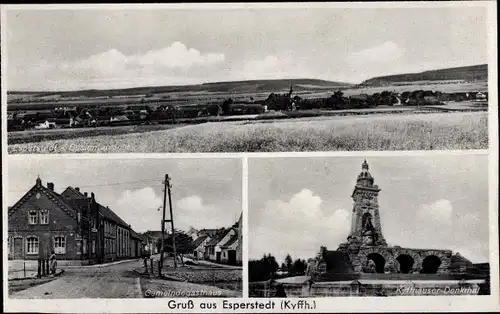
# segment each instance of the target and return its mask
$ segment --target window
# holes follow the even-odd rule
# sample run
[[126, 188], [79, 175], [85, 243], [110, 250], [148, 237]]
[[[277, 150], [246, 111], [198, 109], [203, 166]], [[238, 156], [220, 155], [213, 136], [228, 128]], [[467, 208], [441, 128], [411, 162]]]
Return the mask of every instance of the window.
[[54, 237], [54, 250], [55, 254], [66, 254], [66, 244], [65, 237], [63, 236], [58, 236]]
[[48, 224], [49, 222], [49, 211], [47, 210], [41, 210], [40, 213], [40, 224]]
[[91, 250], [92, 254], [95, 254], [96, 244], [96, 242], [94, 238], [92, 241], [92, 246]]
[[38, 216], [37, 211], [33, 210], [28, 212], [30, 213], [28, 214], [29, 218], [29, 223], [30, 225], [34, 225], [38, 223]]
[[34, 254], [32, 255], [38, 254], [39, 250], [39, 241], [38, 237], [32, 236], [28, 237], [27, 236], [26, 242], [27, 246], [26, 251], [27, 254]]

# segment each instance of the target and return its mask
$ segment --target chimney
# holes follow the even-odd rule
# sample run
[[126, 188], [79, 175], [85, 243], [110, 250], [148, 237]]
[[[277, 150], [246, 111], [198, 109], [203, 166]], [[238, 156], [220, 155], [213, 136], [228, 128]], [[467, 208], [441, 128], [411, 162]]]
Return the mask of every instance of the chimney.
[[86, 192], [84, 192], [85, 199], [86, 198], [88, 197], [88, 193]]
[[80, 188], [79, 187], [75, 187], [75, 190], [78, 192], [80, 192]]
[[54, 183], [50, 182], [47, 183], [47, 188], [51, 190], [52, 191], [54, 191]]

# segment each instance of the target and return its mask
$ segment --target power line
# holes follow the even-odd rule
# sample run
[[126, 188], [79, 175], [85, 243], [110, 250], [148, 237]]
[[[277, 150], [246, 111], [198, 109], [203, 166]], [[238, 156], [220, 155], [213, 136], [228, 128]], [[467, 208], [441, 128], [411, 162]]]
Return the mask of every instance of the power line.
[[[82, 188], [103, 187], [108, 187], [112, 186], [125, 185], [129, 184], [136, 183], [160, 182], [160, 179], [154, 178], [156, 179], [146, 179], [133, 181], [129, 181], [110, 183], [106, 184], [86, 185], [80, 185], [77, 187]], [[9, 192], [15, 192], [26, 191], [26, 189], [22, 189], [12, 190], [9, 189]], [[158, 184], [156, 185], [152, 185], [155, 186], [163, 186], [163, 184]], [[144, 187], [142, 186], [138, 185], [133, 188], [138, 187]]]

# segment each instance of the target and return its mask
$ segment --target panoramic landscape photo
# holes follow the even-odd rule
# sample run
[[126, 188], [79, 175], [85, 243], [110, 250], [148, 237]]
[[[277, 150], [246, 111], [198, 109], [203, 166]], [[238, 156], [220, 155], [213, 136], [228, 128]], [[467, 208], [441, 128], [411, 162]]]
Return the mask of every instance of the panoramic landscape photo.
[[477, 149], [488, 148], [488, 67], [486, 7], [383, 8], [235, 9], [183, 10], [160, 8], [135, 10], [118, 8], [83, 10], [76, 7], [68, 10], [34, 10], [7, 8], [5, 25], [7, 36], [6, 64], [8, 152], [12, 154], [50, 153], [203, 152], [246, 152]]

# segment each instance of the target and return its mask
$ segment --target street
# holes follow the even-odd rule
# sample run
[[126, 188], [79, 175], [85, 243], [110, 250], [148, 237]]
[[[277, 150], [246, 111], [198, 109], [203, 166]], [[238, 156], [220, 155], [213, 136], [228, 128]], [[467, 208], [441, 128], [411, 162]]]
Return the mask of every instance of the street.
[[61, 299], [84, 298], [142, 298], [139, 275], [132, 270], [141, 267], [142, 261], [138, 260], [134, 260], [116, 264], [100, 267], [63, 267], [65, 273], [59, 278], [49, 282], [20, 291], [14, 293], [9, 297], [19, 299]]

